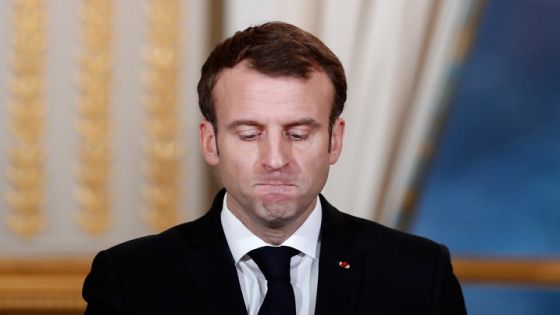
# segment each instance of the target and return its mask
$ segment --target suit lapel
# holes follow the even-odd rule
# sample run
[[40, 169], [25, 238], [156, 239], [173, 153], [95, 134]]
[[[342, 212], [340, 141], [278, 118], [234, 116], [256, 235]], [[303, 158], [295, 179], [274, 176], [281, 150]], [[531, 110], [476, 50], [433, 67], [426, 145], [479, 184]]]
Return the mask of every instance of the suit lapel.
[[342, 218], [341, 213], [333, 207], [321, 196], [321, 200], [323, 211], [321, 234], [321, 247], [319, 265], [319, 276], [317, 293], [316, 308], [315, 314], [319, 315], [328, 314], [353, 314], [358, 296], [360, 296], [362, 287], [363, 261], [361, 255], [352, 249], [349, 243], [352, 233], [352, 227], [347, 224]]
[[[225, 190], [223, 190], [216, 196], [212, 207], [206, 215], [192, 223], [189, 239], [191, 244], [185, 246], [184, 255], [185, 265], [198, 297], [208, 314], [247, 314], [246, 309], [233, 258], [226, 241], [220, 218]], [[364, 264], [362, 255], [351, 246], [354, 226], [348, 223], [341, 213], [320, 196], [323, 210], [321, 233], [321, 245], [317, 294], [315, 314], [319, 315], [332, 314], [354, 314], [358, 298], [362, 293]]]
[[188, 246], [185, 252], [185, 264], [199, 298], [209, 314], [247, 314], [234, 261], [226, 241], [220, 218], [222, 203], [225, 191], [223, 189], [216, 197], [211, 209], [205, 216], [193, 223], [193, 233], [189, 236], [192, 241], [192, 246]]

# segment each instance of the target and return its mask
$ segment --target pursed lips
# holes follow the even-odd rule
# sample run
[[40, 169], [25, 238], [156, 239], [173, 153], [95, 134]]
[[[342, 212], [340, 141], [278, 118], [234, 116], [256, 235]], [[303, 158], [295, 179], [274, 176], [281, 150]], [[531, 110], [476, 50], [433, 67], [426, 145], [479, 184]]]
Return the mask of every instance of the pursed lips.
[[296, 185], [292, 183], [282, 182], [278, 182], [274, 181], [276, 182], [260, 182], [254, 185], [257, 189], [258, 188], [264, 189], [272, 192], [280, 192], [292, 189], [298, 185]]
[[258, 182], [254, 185], [257, 186], [297, 186], [294, 184], [289, 182], [285, 182], [274, 181], [270, 182]]

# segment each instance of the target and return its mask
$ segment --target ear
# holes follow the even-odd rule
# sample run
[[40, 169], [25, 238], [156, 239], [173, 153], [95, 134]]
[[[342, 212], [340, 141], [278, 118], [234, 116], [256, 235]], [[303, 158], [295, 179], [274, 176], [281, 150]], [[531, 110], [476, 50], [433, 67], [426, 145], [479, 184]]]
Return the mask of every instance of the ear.
[[200, 141], [203, 155], [208, 164], [212, 166], [216, 166], [219, 162], [218, 151], [217, 147], [216, 136], [213, 125], [208, 121], [204, 120], [199, 124]]
[[343, 139], [345, 128], [345, 122], [343, 118], [338, 118], [335, 122], [332, 127], [330, 146], [329, 161], [331, 165], [335, 163], [338, 159], [341, 153], [343, 144]]

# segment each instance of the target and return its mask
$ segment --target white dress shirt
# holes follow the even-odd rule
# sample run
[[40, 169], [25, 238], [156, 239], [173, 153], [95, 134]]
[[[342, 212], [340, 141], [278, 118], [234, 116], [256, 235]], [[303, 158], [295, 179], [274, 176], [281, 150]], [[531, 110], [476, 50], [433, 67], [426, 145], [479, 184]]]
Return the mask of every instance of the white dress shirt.
[[[297, 315], [314, 315], [317, 290], [320, 243], [319, 236], [322, 217], [322, 210], [319, 198], [317, 198], [316, 206], [302, 226], [281, 245], [288, 246], [297, 249], [301, 253], [291, 258], [290, 267], [291, 284], [294, 289]], [[246, 253], [264, 246], [272, 246], [253, 234], [227, 207], [227, 194], [226, 194], [221, 215], [221, 221], [228, 244], [233, 256], [245, 304], [249, 315], [257, 315], [267, 290], [267, 283], [264, 276], [256, 264]]]

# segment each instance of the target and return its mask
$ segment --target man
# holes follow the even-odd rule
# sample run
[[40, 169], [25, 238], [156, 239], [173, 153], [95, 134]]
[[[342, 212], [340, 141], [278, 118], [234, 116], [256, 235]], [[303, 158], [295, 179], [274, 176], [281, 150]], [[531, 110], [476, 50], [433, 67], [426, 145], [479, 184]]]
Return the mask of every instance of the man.
[[461, 289], [452, 271], [447, 248], [431, 241], [389, 229], [380, 225], [339, 212], [319, 194], [326, 182], [330, 165], [336, 162], [342, 150], [345, 121], [340, 117], [346, 97], [346, 83], [343, 68], [334, 54], [316, 37], [292, 25], [275, 22], [245, 29], [218, 45], [204, 64], [198, 87], [200, 108], [205, 119], [200, 124], [200, 138], [203, 154], [207, 162], [217, 169], [225, 189], [218, 194], [209, 212], [198, 220], [180, 225], [160, 234], [127, 242], [99, 253], [85, 282], [83, 294], [88, 304], [86, 314], [388, 314], [466, 314]]

